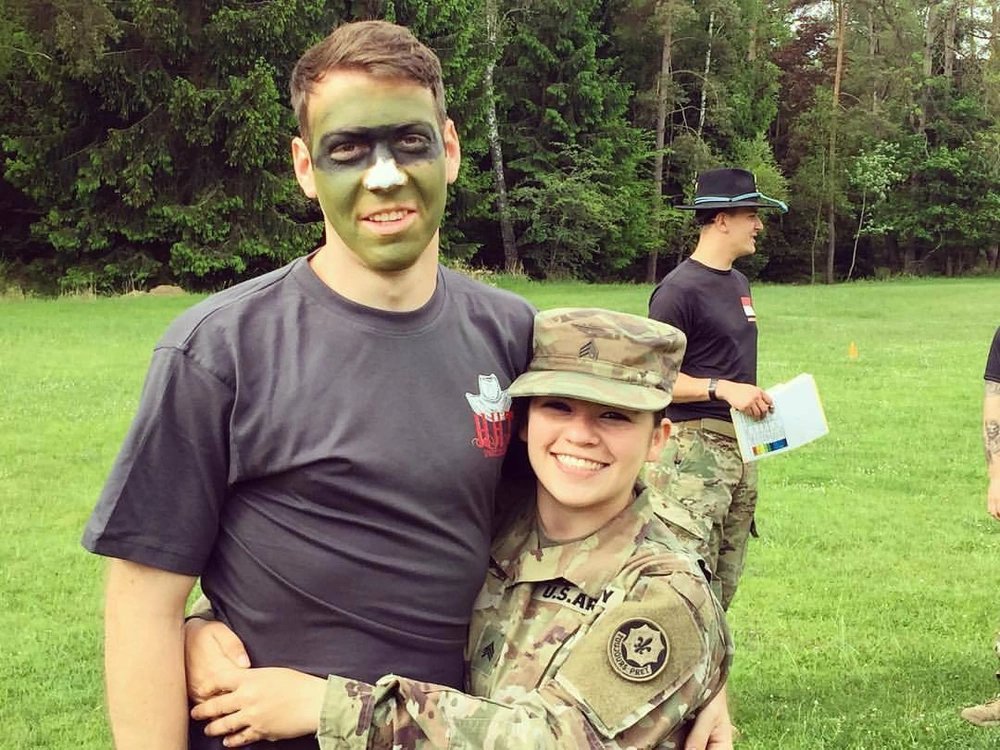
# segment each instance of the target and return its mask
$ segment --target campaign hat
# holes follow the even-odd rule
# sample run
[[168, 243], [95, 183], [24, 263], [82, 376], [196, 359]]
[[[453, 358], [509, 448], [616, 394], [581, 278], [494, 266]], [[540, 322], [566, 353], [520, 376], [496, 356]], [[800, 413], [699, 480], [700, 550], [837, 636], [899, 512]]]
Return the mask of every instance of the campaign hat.
[[775, 208], [786, 214], [788, 210], [787, 204], [782, 201], [766, 196], [757, 189], [755, 177], [751, 171], [737, 168], [723, 168], [705, 171], [698, 174], [695, 198], [692, 205], [679, 205], [675, 208], [686, 210], [712, 210], [748, 207], [759, 208]]
[[558, 308], [537, 313], [534, 321], [533, 356], [526, 372], [515, 379], [508, 391], [511, 397], [542, 396], [557, 396], [641, 411], [657, 411], [669, 404], [686, 346], [686, 335], [674, 326], [644, 317], [598, 308]]

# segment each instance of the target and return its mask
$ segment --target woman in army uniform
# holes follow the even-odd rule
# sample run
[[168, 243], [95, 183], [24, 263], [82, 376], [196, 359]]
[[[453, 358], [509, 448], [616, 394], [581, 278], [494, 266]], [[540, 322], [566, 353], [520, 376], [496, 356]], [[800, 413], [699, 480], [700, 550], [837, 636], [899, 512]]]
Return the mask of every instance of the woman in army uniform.
[[[492, 550], [490, 568], [473, 613], [467, 652], [467, 693], [390, 674], [372, 685], [334, 675], [325, 680], [278, 667], [235, 671], [228, 691], [193, 708], [193, 717], [210, 720], [206, 732], [226, 736], [227, 747], [315, 732], [322, 748], [510, 748], [683, 748], [697, 712], [723, 690], [732, 648], [722, 611], [698, 562], [652, 511], [649, 492], [635, 485], [643, 464], [656, 458], [671, 429], [661, 410], [668, 404], [685, 347], [684, 333], [657, 321], [607, 310], [567, 308], [542, 312], [535, 319], [533, 363], [510, 387], [510, 395], [526, 403], [526, 417], [520, 430], [535, 477], [535, 504], [513, 519]], [[728, 721], [712, 737], [711, 747], [731, 747]]]

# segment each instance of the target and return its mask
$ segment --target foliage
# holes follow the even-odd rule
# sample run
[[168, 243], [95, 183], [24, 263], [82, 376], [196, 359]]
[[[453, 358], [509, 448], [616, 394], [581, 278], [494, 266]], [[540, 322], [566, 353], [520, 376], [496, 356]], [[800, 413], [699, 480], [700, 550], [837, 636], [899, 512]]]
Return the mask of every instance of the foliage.
[[546, 278], [566, 277], [588, 279], [607, 278], [650, 249], [656, 241], [647, 215], [651, 204], [648, 186], [635, 179], [620, 179], [629, 172], [620, 168], [613, 169], [583, 148], [563, 146], [558, 151], [563, 168], [556, 171], [539, 172], [534, 178], [525, 179], [511, 191], [511, 200], [518, 225], [523, 227], [520, 238], [523, 258], [528, 269]]
[[870, 234], [885, 234], [894, 227], [877, 219], [878, 210], [888, 197], [890, 188], [895, 187], [905, 175], [898, 170], [900, 150], [898, 143], [880, 141], [872, 149], [861, 151], [854, 159], [848, 174], [849, 183], [862, 194], [862, 205], [867, 207], [867, 214], [862, 217], [860, 231]]
[[504, 93], [498, 105], [505, 154], [515, 154], [508, 164], [510, 205], [526, 270], [547, 277], [612, 278], [637, 257], [643, 257], [657, 244], [655, 216], [646, 165], [650, 160], [650, 141], [627, 120], [630, 87], [622, 81], [611, 60], [601, 53], [609, 42], [600, 25], [601, 3], [594, 1], [568, 3], [563, 0], [542, 0], [518, 6], [507, 49], [495, 76]]
[[[723, 164], [745, 165], [756, 173], [765, 192], [791, 196], [789, 215], [773, 219], [749, 272], [774, 281], [812, 279], [815, 257], [825, 251], [832, 202], [836, 272], [880, 273], [958, 273], [997, 266], [997, 185], [1000, 180], [1000, 58], [995, 9], [981, 0], [932, 4], [858, 2], [847, 4], [846, 60], [839, 106], [832, 107], [835, 37], [831, 3], [773, 0], [498, 0], [503, 51], [494, 72], [495, 100], [515, 228], [529, 273], [593, 279], [642, 278], [654, 250], [663, 259], [658, 274], [690, 250], [695, 235], [669, 205], [689, 198], [698, 171]], [[87, 289], [108, 294], [173, 280], [192, 288], [216, 288], [274, 267], [313, 248], [322, 239], [318, 208], [302, 195], [289, 169], [288, 144], [297, 127], [287, 103], [287, 77], [299, 53], [343, 19], [384, 17], [409, 26], [442, 57], [449, 111], [460, 132], [464, 156], [441, 235], [444, 256], [494, 268], [503, 263], [485, 121], [487, 108], [483, 79], [489, 57], [483, 0], [271, 0], [254, 4], [231, 0], [0, 0], [0, 147], [5, 157], [0, 189], [0, 261], [11, 282], [45, 293]], [[659, 94], [666, 107], [662, 151], [655, 150]], [[654, 194], [653, 166], [662, 159], [661, 197]]]
[[967, 146], [939, 146], [928, 153], [916, 155], [910, 166], [912, 182], [888, 214], [903, 241], [925, 249], [910, 260], [925, 270], [946, 270], [948, 261], [971, 264], [970, 255], [996, 241], [997, 219], [1000, 214], [1000, 193], [995, 165], [991, 168], [987, 154], [982, 149], [991, 141], [986, 138], [978, 138]]
[[109, 3], [87, 0], [77, 3], [37, 3], [28, 19], [41, 52], [23, 72], [31, 83], [15, 93], [27, 114], [2, 142], [8, 156], [5, 179], [32, 199], [41, 211], [31, 228], [34, 239], [52, 248], [54, 265], [62, 271], [64, 289], [88, 282], [100, 291], [120, 291], [149, 280], [175, 278], [188, 285], [212, 286], [280, 264], [308, 249], [318, 238], [314, 227], [302, 223], [310, 211], [289, 180], [284, 147], [295, 125], [278, 92], [286, 88], [278, 67], [287, 73], [298, 51], [314, 40], [310, 28], [332, 18], [317, 0], [281, 0], [251, 9], [223, 4], [153, 4], [143, 0]]

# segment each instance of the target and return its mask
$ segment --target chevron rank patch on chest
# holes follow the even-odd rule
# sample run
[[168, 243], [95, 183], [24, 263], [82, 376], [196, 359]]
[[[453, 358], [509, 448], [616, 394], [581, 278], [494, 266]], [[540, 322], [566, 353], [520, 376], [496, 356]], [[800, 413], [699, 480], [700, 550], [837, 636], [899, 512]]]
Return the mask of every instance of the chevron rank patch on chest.
[[621, 623], [612, 632], [608, 642], [608, 657], [613, 670], [626, 680], [642, 682], [655, 678], [666, 667], [670, 650], [669, 641], [664, 631], [656, 622], [643, 618], [634, 618]]
[[478, 640], [476, 647], [468, 655], [470, 669], [483, 675], [489, 675], [496, 666], [500, 658], [504, 643], [504, 631], [494, 623], [489, 623], [484, 629]]

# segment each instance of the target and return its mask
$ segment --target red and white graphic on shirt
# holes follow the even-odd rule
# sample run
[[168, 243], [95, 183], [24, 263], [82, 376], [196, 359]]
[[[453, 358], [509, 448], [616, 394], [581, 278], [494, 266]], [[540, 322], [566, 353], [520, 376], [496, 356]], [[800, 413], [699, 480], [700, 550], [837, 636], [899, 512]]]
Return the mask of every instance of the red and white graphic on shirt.
[[743, 310], [749, 322], [756, 322], [756, 314], [753, 308], [751, 296], [742, 296], [741, 299]]
[[465, 393], [466, 398], [473, 412], [475, 434], [472, 443], [483, 451], [485, 458], [504, 457], [510, 441], [513, 414], [511, 408], [512, 400], [508, 393], [500, 386], [500, 382], [495, 374], [478, 376], [479, 394]]

